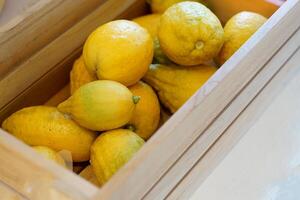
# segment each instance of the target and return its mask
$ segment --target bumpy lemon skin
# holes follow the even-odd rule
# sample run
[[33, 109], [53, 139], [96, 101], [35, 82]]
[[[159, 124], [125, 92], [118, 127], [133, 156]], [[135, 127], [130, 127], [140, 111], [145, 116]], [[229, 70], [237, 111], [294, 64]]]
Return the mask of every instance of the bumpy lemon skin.
[[202, 64], [213, 59], [219, 52], [223, 44], [224, 36], [224, 32], [221, 24], [217, 17], [207, 8], [202, 4], [195, 2], [183, 2], [174, 5], [167, 9], [161, 18], [158, 34], [160, 45], [163, 51], [167, 56], [170, 59], [177, 64], [185, 66], [197, 65]]
[[135, 106], [134, 97], [128, 88], [121, 84], [115, 81], [105, 80], [98, 80], [86, 84], [76, 90], [74, 94], [70, 98], [58, 105], [58, 108], [61, 112], [69, 114], [78, 124], [88, 129], [98, 131], [102, 131], [109, 130], [121, 127], [128, 123], [133, 113]]
[[108, 181], [122, 166], [126, 164], [143, 145], [145, 141], [132, 131], [124, 129], [115, 129], [117, 130], [108, 131], [100, 135], [93, 144], [91, 148], [91, 158], [90, 162], [94, 172], [101, 186]]
[[227, 61], [249, 38], [267, 21], [267, 18], [259, 14], [251, 12], [247, 12], [245, 11], [237, 14], [232, 17], [226, 24], [224, 28], [224, 35], [225, 37], [224, 44], [216, 59], [217, 63], [221, 65]]
[[84, 61], [82, 56], [81, 56], [74, 62], [73, 67], [70, 73], [70, 91], [72, 95], [79, 87], [80, 87], [85, 84], [96, 80], [96, 77], [90, 74], [86, 68]]
[[51, 160], [64, 167], [66, 167], [66, 164], [64, 160], [57, 152], [50, 148], [45, 146], [36, 146], [32, 147], [36, 152], [48, 159]]
[[83, 52], [84, 61], [89, 72], [97, 75], [98, 79], [118, 81], [126, 86], [132, 85], [139, 81], [145, 74], [153, 58], [153, 42], [150, 34], [146, 30], [136, 23], [128, 20], [117, 20], [105, 24], [96, 29], [88, 38], [84, 45]]
[[152, 64], [149, 70], [143, 79], [147, 83], [153, 87], [157, 92], [161, 103], [173, 113], [175, 113], [195, 92], [216, 72], [217, 68], [213, 66], [203, 65], [196, 66], [192, 67], [188, 67], [176, 66], [174, 65], [170, 66], [158, 64]]
[[129, 126], [130, 124], [133, 128], [135, 133], [136, 133], [145, 140], [149, 139], [156, 130], [158, 126], [160, 118], [160, 106], [158, 98], [156, 94], [152, 88], [147, 84], [141, 81], [138, 82], [138, 83], [130, 87], [129, 88], [133, 95], [138, 96], [141, 98], [139, 102], [136, 106], [133, 113], [132, 117], [128, 123]]
[[[182, 2], [187, 0], [147, 0], [149, 3], [151, 7], [152, 12], [155, 13], [163, 13], [171, 6], [177, 3]], [[203, 0], [189, 0], [192, 1], [198, 2], [204, 4], [206, 4], [207, 3]]]
[[40, 106], [29, 107], [24, 108], [16, 112], [7, 118], [2, 124], [2, 128], [31, 146], [46, 146], [56, 151], [67, 150], [71, 152], [73, 160], [79, 162], [89, 160], [89, 153], [90, 147], [97, 136], [98, 135], [94, 132], [83, 128], [79, 126], [67, 116], [58, 111], [56, 107]]

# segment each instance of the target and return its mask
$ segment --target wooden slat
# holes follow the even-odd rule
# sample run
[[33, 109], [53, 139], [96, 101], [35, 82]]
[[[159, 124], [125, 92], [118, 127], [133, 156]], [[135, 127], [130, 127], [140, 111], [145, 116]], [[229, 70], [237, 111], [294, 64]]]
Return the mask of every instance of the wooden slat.
[[0, 109], [0, 123], [7, 117], [14, 112], [24, 107], [43, 104], [58, 91], [63, 87], [69, 82], [69, 72], [74, 60], [79, 57], [81, 51], [75, 51], [74, 53], [68, 56], [57, 65], [37, 80], [31, 85], [26, 88], [26, 90], [17, 95], [14, 99]]
[[299, 21], [295, 20], [299, 15], [300, 9], [300, 2], [296, 0], [289, 0], [272, 19], [266, 23], [254, 37], [217, 72], [176, 114], [156, 133], [127, 165], [120, 170], [102, 189], [95, 199], [107, 199], [111, 200], [124, 199], [141, 199], [163, 175], [182, 155], [187, 149], [214, 121], [224, 110], [243, 90], [257, 74], [261, 70], [265, 67], [265, 64], [287, 40], [295, 31], [300, 25]]
[[11, 188], [2, 182], [0, 180], [0, 191], [1, 199], [6, 200], [29, 200], [23, 196], [16, 191]]
[[7, 25], [0, 28], [0, 78], [3, 78], [6, 74], [15, 69], [16, 66], [50, 42], [62, 33], [67, 30], [79, 20], [105, 1], [106, 0], [89, 0], [88, 2], [80, 0], [45, 0], [35, 4], [23, 13], [14, 17], [13, 19], [9, 21]]
[[277, 72], [278, 70], [282, 68], [289, 59], [297, 50], [300, 44], [300, 31], [298, 30], [289, 40], [272, 58], [264, 67], [261, 71], [247, 86], [227, 108], [223, 112], [210, 126], [207, 130], [205, 130], [199, 139], [193, 143], [180, 159], [172, 167], [164, 177], [162, 177], [152, 190], [146, 195], [145, 199], [151, 199], [156, 198], [161, 199], [165, 198], [184, 177], [189, 172], [190, 168], [196, 164], [202, 156], [205, 156], [207, 151], [213, 146], [215, 142], [234, 121], [247, 106], [256, 96], [259, 92]]
[[[298, 32], [298, 36], [292, 41], [298, 46], [297, 50], [281, 68], [260, 93], [251, 103], [228, 128], [222, 136], [216, 143], [207, 153], [189, 172], [185, 177], [172, 192], [167, 199], [188, 199], [194, 193], [197, 188], [201, 187], [201, 185], [214, 170], [235, 145], [248, 131], [257, 121], [257, 120], [264, 112], [273, 101], [282, 91], [286, 87], [286, 83], [293, 79], [295, 74], [299, 73], [300, 52], [299, 48], [300, 42], [300, 32]], [[267, 71], [259, 76], [267, 75]], [[274, 61], [272, 65], [276, 65], [275, 60]], [[245, 91], [243, 96], [245, 97], [246, 95]], [[237, 107], [237, 101], [234, 106]], [[250, 87], [248, 91], [251, 91]], [[284, 120], [288, 122], [288, 119]]]
[[66, 200], [88, 200], [99, 190], [97, 188], [83, 179], [53, 162], [46, 159], [39, 155], [26, 145], [12, 136], [0, 129], [0, 174], [0, 180], [11, 187], [27, 198], [35, 200], [41, 199], [50, 200], [55, 200], [59, 199]]

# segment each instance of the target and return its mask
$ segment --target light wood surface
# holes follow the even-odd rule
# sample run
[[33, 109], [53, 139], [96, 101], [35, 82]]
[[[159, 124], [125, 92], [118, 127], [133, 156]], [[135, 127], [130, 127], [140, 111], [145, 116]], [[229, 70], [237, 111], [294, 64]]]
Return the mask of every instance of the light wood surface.
[[[20, 4], [20, 0], [9, 0], [5, 9], [1, 16], [0, 35], [0, 78], [2, 78], [11, 71], [15, 69], [15, 67], [35, 53], [68, 29], [82, 18], [92, 11], [98, 6], [102, 4], [105, 0], [89, 0], [88, 2], [80, 0], [22, 0]], [[45, 58], [43, 61], [46, 62]]]
[[23, 196], [16, 191], [11, 188], [2, 182], [0, 182], [0, 189], [1, 199], [6, 200], [29, 200]]

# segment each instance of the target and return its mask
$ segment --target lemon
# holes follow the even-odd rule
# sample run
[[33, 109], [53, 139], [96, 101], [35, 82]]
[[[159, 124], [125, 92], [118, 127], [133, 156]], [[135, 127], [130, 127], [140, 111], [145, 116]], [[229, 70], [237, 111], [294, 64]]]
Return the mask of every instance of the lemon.
[[154, 38], [154, 56], [153, 63], [156, 64], [172, 64], [172, 62], [163, 52], [160, 46], [160, 44], [158, 38], [156, 38], [158, 37]]
[[32, 147], [35, 151], [46, 158], [55, 162], [58, 164], [62, 165], [62, 166], [66, 167], [66, 164], [64, 160], [57, 152], [50, 148], [45, 146], [36, 146]]
[[[151, 7], [152, 12], [155, 13], [161, 13], [165, 12], [165, 10], [174, 4], [185, 1], [186, 0], [147, 0], [149, 3]], [[189, 0], [192, 1], [198, 2], [200, 3], [204, 3], [205, 5], [205, 1], [203, 0]]]
[[149, 32], [152, 37], [153, 38], [157, 37], [158, 29], [160, 23], [160, 19], [161, 15], [159, 14], [148, 14], [134, 19], [132, 20], [144, 28]]
[[81, 55], [74, 63], [73, 67], [70, 73], [70, 90], [72, 95], [79, 87], [80, 87], [85, 84], [96, 80], [96, 78], [90, 74], [87, 70], [83, 60], [83, 58]]
[[83, 128], [79, 126], [66, 115], [59, 112], [55, 107], [41, 106], [26, 107], [16, 112], [7, 118], [2, 124], [2, 128], [31, 146], [46, 146], [56, 151], [67, 150], [71, 152], [73, 160], [79, 162], [88, 160], [90, 155], [89, 150], [92, 143], [95, 139], [97, 135], [96, 133]]
[[137, 104], [132, 117], [128, 123], [127, 127], [129, 127], [136, 133], [141, 137], [146, 140], [155, 132], [158, 126], [160, 117], [160, 106], [158, 98], [153, 89], [147, 84], [141, 81], [136, 84], [130, 87], [129, 88], [133, 95], [138, 96], [141, 98], [138, 104]]
[[98, 80], [86, 84], [79, 88], [75, 92], [70, 98], [58, 105], [59, 110], [64, 113], [70, 114], [71, 118], [75, 120], [78, 124], [84, 127], [92, 130], [101, 131], [113, 129], [118, 128], [128, 123], [133, 113], [135, 107], [135, 103], [138, 101], [138, 97], [133, 96], [129, 89], [123, 85], [119, 83], [114, 81], [104, 80]]
[[151, 14], [143, 16], [136, 18], [132, 20], [137, 23], [144, 28], [150, 33], [153, 39], [154, 53], [153, 63], [167, 64], [171, 63], [171, 62], [163, 52], [160, 47], [159, 41], [157, 37], [158, 33], [158, 29], [160, 24], [160, 19], [161, 15], [159, 14]]
[[130, 160], [137, 151], [141, 148], [144, 143], [143, 139], [133, 132], [129, 130], [121, 129], [116, 130], [108, 131], [100, 135], [93, 144], [91, 148], [91, 158], [90, 162], [94, 172], [101, 186], [106, 182], [124, 165]]
[[171, 65], [170, 66], [158, 64], [153, 64], [143, 79], [147, 83], [153, 87], [157, 92], [160, 100], [165, 107], [169, 109], [172, 113], [176, 112], [206, 81], [216, 72], [217, 68], [213, 66], [202, 65], [191, 67], [186, 67]]
[[247, 12], [245, 11], [237, 14], [232, 17], [226, 24], [224, 28], [225, 35], [225, 39], [224, 44], [216, 60], [221, 66], [224, 62], [225, 62], [255, 33], [266, 21], [267, 19], [263, 16], [259, 14], [251, 12]]
[[83, 169], [80, 173], [79, 176], [80, 176], [88, 181], [93, 184], [97, 186], [100, 186], [100, 184], [97, 179], [97, 177], [96, 177], [94, 172], [91, 166], [92, 165], [89, 165]]
[[195, 2], [183, 2], [181, 3], [175, 4], [166, 10], [162, 16], [158, 33], [159, 42], [162, 49], [169, 59], [178, 64], [186, 66], [202, 64], [210, 60], [216, 56], [222, 47], [224, 38], [224, 32], [221, 24], [217, 17], [207, 8], [202, 4]]
[[153, 56], [153, 44], [151, 36], [146, 30], [136, 23], [128, 20], [117, 20], [105, 24], [96, 29], [88, 38], [84, 45], [83, 52], [84, 61], [89, 72], [97, 75], [98, 79], [113, 80], [121, 83], [126, 86], [133, 85], [141, 79], [147, 71], [148, 67], [152, 60]]

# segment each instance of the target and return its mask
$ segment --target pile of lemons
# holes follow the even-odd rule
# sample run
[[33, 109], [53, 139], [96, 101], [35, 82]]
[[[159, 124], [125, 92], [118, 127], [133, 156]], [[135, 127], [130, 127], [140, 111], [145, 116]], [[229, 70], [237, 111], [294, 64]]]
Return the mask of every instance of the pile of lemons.
[[56, 151], [67, 150], [71, 153], [74, 162], [90, 161], [90, 165], [82, 172], [82, 176], [101, 186], [111, 178], [115, 172], [127, 162], [143, 145], [145, 140], [149, 139], [161, 123], [168, 118], [167, 112], [174, 113], [213, 75], [217, 68], [212, 61], [220, 66], [230, 58], [234, 53], [266, 20], [262, 15], [249, 12], [241, 12], [232, 17], [226, 24], [224, 28], [212, 11], [206, 7], [204, 1], [156, 0], [151, 0], [151, 6], [153, 13], [131, 20], [118, 20], [109, 22], [97, 28], [87, 39], [84, 45], [82, 56], [76, 60], [70, 74], [71, 96], [56, 107], [42, 106], [36, 106], [24, 108], [14, 113], [3, 122], [2, 127], [10, 133], [33, 147], [36, 151], [64, 166], [65, 162]]

